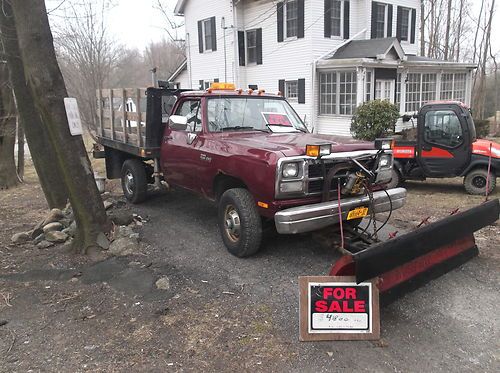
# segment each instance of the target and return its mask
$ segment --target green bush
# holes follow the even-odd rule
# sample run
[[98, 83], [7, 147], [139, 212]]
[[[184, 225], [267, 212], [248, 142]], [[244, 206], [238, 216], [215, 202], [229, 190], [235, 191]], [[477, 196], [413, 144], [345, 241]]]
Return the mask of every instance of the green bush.
[[365, 140], [373, 140], [376, 138], [384, 137], [393, 132], [394, 126], [400, 115], [398, 107], [387, 100], [372, 100], [364, 103], [357, 108], [352, 118], [350, 131], [354, 138]]
[[490, 127], [490, 123], [488, 120], [474, 119], [474, 122], [476, 130], [476, 134], [478, 138], [484, 138], [489, 135]]

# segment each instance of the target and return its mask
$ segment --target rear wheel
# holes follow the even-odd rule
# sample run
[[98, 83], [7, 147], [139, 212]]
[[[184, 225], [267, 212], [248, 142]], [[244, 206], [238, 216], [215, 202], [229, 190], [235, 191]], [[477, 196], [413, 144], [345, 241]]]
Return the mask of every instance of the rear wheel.
[[260, 248], [262, 237], [262, 222], [253, 197], [248, 190], [241, 188], [230, 189], [223, 193], [219, 201], [218, 216], [219, 227], [224, 244], [230, 253], [238, 257], [246, 257], [255, 254]]
[[474, 169], [467, 174], [464, 179], [464, 186], [466, 190], [469, 194], [476, 195], [486, 195], [486, 186], [488, 183], [488, 195], [495, 189], [496, 185], [496, 176], [494, 172], [490, 171], [488, 182], [488, 173], [486, 169]]
[[386, 185], [386, 189], [390, 189], [398, 187], [402, 185], [403, 181], [403, 179], [400, 172], [395, 168], [393, 168], [392, 171], [392, 178], [390, 182]]
[[143, 162], [137, 159], [128, 159], [123, 163], [121, 175], [121, 182], [124, 195], [131, 203], [138, 203], [142, 202], [146, 199], [147, 191], [147, 176], [145, 166]]

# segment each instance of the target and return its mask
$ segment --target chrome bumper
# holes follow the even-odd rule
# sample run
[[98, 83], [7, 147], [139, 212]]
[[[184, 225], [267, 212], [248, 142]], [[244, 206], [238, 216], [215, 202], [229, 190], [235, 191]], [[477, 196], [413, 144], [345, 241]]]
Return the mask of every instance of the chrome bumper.
[[[315, 204], [296, 207], [291, 208], [277, 212], [274, 218], [277, 231], [282, 234], [291, 234], [302, 233], [317, 230], [339, 222], [338, 201], [330, 201]], [[400, 208], [405, 204], [407, 191], [403, 188], [395, 188], [386, 191], [378, 191], [373, 193], [373, 206], [370, 206], [368, 196], [363, 196], [343, 199], [341, 202], [342, 220], [346, 220], [349, 211], [354, 208], [361, 206], [369, 207], [369, 213], [373, 210], [375, 213], [386, 212], [391, 209], [391, 201], [393, 210]]]

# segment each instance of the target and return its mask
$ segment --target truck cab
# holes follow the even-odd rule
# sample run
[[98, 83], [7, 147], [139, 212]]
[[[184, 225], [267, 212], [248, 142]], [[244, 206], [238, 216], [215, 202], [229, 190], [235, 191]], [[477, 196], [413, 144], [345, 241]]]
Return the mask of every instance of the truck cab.
[[[226, 247], [234, 255], [242, 257], [254, 254], [260, 248], [263, 226], [272, 223], [280, 234], [298, 234], [340, 224], [357, 225], [364, 216], [403, 207], [407, 191], [403, 188], [383, 189], [391, 179], [393, 159], [390, 139], [380, 139], [374, 142], [360, 142], [347, 138], [312, 134], [286, 100], [280, 94], [268, 94], [262, 91], [236, 89], [232, 84], [215, 83], [207, 91], [149, 91], [145, 126], [147, 134], [158, 133], [157, 138], [150, 139], [149, 144], [157, 144], [156, 148], [136, 150], [133, 157], [127, 156], [109, 141], [101, 141], [109, 154], [120, 160], [122, 184], [125, 196], [132, 202], [141, 202], [147, 195], [147, 183], [152, 183], [152, 178], [160, 178], [170, 186], [187, 189], [215, 202], [218, 207], [219, 230]], [[175, 97], [175, 102], [166, 114], [159, 103], [168, 101], [167, 97]], [[108, 178], [117, 175], [108, 172]], [[150, 125], [156, 129], [147, 131]]]
[[[460, 102], [448, 101], [439, 101], [425, 104], [417, 114], [416, 139], [408, 141], [396, 140], [394, 148], [395, 165], [392, 186], [400, 185], [402, 181], [408, 179], [423, 180], [427, 178], [464, 177], [464, 187], [470, 194], [481, 194], [490, 193], [494, 190], [496, 183], [496, 176], [500, 170], [500, 145], [490, 141], [476, 138], [476, 132], [474, 124], [469, 108]], [[406, 120], [414, 119], [406, 116]]]

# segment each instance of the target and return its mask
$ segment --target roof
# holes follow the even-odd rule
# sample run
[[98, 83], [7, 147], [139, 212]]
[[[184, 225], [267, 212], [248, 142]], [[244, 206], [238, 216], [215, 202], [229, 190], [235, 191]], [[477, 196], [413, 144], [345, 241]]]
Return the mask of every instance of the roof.
[[276, 94], [268, 93], [262, 92], [264, 93], [259, 94], [258, 91], [248, 92], [251, 90], [243, 90], [240, 94], [239, 90], [195, 90], [191, 91], [185, 91], [181, 93], [181, 96], [202, 96], [204, 97], [209, 96], [216, 97], [220, 96], [243, 97], [258, 97], [269, 98], [284, 99], [284, 97], [280, 95]]
[[398, 59], [404, 59], [404, 52], [397, 38], [379, 38], [375, 39], [352, 40], [338, 48], [332, 56], [327, 59], [345, 59], [362, 58], [385, 59], [391, 51], [395, 52]]
[[173, 81], [187, 68], [187, 59], [184, 59], [183, 61], [171, 75], [168, 79], [168, 81], [172, 82]]
[[178, 0], [174, 9], [174, 15], [184, 15], [184, 10], [187, 0]]

